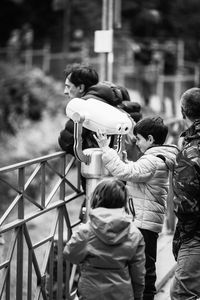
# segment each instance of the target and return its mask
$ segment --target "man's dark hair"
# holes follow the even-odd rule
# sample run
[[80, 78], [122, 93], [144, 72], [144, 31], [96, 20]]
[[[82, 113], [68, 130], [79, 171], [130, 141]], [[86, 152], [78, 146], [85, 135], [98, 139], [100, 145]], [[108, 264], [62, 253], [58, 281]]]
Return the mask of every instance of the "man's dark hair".
[[163, 119], [160, 117], [154, 117], [152, 118], [145, 118], [141, 120], [137, 123], [136, 124], [133, 131], [134, 133], [134, 135], [140, 134], [141, 135], [147, 140], [149, 135], [152, 135], [154, 139], [154, 143], [158, 145], [162, 145], [165, 141], [168, 133], [168, 127], [163, 123]]
[[70, 76], [69, 77], [70, 82], [71, 82], [76, 86], [83, 84], [85, 85], [85, 90], [87, 90], [90, 86], [95, 85], [99, 82], [99, 78], [98, 74], [95, 69], [90, 66], [78, 64], [74, 64], [66, 67], [65, 72], [66, 77]]
[[182, 98], [181, 96], [182, 104], [181, 102], [182, 106], [181, 108], [182, 110], [183, 116], [185, 116], [192, 120], [199, 119], [200, 119], [200, 88], [194, 88], [196, 87], [189, 89], [183, 93]]

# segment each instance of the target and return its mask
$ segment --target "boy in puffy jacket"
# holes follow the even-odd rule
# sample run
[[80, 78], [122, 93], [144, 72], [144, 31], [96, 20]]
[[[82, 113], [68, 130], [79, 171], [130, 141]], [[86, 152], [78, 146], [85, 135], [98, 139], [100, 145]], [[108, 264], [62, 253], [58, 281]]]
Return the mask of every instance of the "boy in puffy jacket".
[[117, 300], [121, 299], [132, 300], [142, 300], [143, 294], [145, 275], [145, 254], [144, 252], [145, 246], [143, 237], [132, 221], [133, 217], [127, 214], [127, 202], [128, 194], [126, 186], [121, 180], [111, 178], [102, 181], [97, 185], [93, 193], [91, 201], [91, 208], [89, 221], [85, 224], [81, 224], [78, 230], [73, 233], [71, 238], [67, 243], [64, 249], [64, 258], [75, 264], [80, 264], [80, 275], [77, 292], [80, 300], [84, 299], [91, 300]]
[[163, 145], [166, 139], [168, 132], [168, 128], [163, 122], [162, 118], [158, 117], [152, 118], [144, 118], [137, 123], [134, 128], [134, 133], [137, 145], [143, 154], [136, 162], [129, 161], [123, 162], [117, 153], [114, 149], [109, 148], [109, 138], [100, 132], [97, 135], [96, 139], [103, 152], [102, 158], [105, 166], [111, 174], [119, 179], [126, 181], [129, 192], [132, 196], [136, 214], [134, 223], [139, 228], [143, 235], [145, 242], [146, 266], [146, 270], [145, 287], [143, 300], [153, 300], [156, 292], [155, 284], [156, 278], [156, 265], [157, 243], [158, 235], [161, 231], [163, 226], [166, 209], [166, 202], [169, 186], [169, 170], [173, 167], [178, 150], [177, 146], [169, 145]]

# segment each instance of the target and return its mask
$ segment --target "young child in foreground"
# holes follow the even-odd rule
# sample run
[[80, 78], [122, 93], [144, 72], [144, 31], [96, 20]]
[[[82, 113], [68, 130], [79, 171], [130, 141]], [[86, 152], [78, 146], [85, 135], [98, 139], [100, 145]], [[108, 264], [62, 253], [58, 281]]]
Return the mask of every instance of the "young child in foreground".
[[157, 243], [158, 235], [161, 231], [163, 226], [166, 209], [166, 202], [169, 186], [169, 171], [173, 166], [178, 150], [177, 146], [171, 145], [163, 145], [166, 139], [168, 132], [168, 127], [163, 122], [162, 118], [158, 117], [152, 118], [145, 118], [139, 121], [134, 127], [133, 132], [136, 138], [136, 143], [143, 155], [135, 162], [129, 161], [123, 162], [120, 158], [117, 152], [113, 149], [109, 148], [109, 140], [105, 134], [98, 132], [96, 139], [103, 152], [102, 157], [104, 165], [111, 174], [117, 178], [122, 180], [127, 181], [127, 186], [132, 197], [136, 215], [134, 223], [140, 230], [143, 235], [145, 242], [146, 266], [145, 288], [143, 300], [153, 300], [156, 292], [155, 284], [156, 280], [156, 265]]
[[80, 264], [80, 276], [78, 286], [78, 295], [80, 300], [84, 299], [91, 300], [117, 300], [121, 299], [132, 300], [142, 300], [143, 295], [145, 272], [145, 255], [144, 250], [145, 246], [143, 236], [134, 224], [132, 216], [127, 214], [127, 199], [128, 197], [126, 185], [120, 180], [112, 178], [101, 181], [96, 187], [92, 195], [90, 217], [88, 223], [80, 225], [79, 230], [74, 232], [64, 248], [64, 258], [75, 264]]

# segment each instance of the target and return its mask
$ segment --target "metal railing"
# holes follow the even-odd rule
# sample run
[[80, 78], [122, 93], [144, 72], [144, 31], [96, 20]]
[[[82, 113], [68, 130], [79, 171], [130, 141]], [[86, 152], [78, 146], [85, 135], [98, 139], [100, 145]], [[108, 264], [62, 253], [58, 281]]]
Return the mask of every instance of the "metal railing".
[[[66, 240], [71, 236], [72, 228], [79, 224], [80, 220], [73, 223], [75, 219], [70, 203], [77, 200], [81, 203], [80, 198], [84, 195], [80, 188], [80, 166], [74, 158], [69, 159], [63, 151], [52, 154], [6, 167], [0, 169], [0, 185], [6, 185], [9, 190], [9, 194], [11, 199], [7, 199], [8, 203], [3, 205], [7, 206], [0, 219], [0, 233], [5, 240], [5, 244], [0, 246], [1, 261], [0, 266], [0, 299], [12, 300], [31, 299], [69, 299], [70, 289], [69, 285], [70, 279], [70, 263], [63, 261], [63, 247]], [[32, 192], [37, 189], [37, 194]]]

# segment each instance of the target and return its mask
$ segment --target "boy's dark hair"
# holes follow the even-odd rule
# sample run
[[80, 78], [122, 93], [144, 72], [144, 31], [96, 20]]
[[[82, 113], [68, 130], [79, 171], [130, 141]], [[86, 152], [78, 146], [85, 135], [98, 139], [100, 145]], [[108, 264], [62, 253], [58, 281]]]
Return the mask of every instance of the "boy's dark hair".
[[121, 180], [115, 179], [111, 178], [113, 179], [110, 179], [102, 180], [96, 187], [92, 195], [91, 201], [91, 205], [92, 209], [100, 207], [109, 208], [120, 208], [124, 207], [127, 212], [127, 200], [128, 194], [126, 186]]
[[181, 98], [182, 102], [182, 108], [181, 106], [183, 117], [186, 116], [191, 120], [200, 119], [200, 88], [191, 88], [184, 92]]
[[99, 78], [98, 74], [95, 69], [90, 66], [78, 64], [73, 64], [75, 65], [70, 65], [66, 67], [65, 72], [66, 77], [67, 77], [69, 76], [69, 80], [76, 86], [83, 84], [85, 85], [85, 90], [87, 90], [90, 86], [95, 85], [99, 82]]
[[154, 143], [158, 145], [162, 145], [165, 141], [168, 133], [168, 127], [163, 123], [163, 119], [160, 117], [155, 117], [151, 118], [145, 118], [141, 120], [137, 123], [136, 124], [133, 130], [134, 135], [140, 134], [141, 135], [147, 140], [149, 135], [152, 135], [154, 139]]

